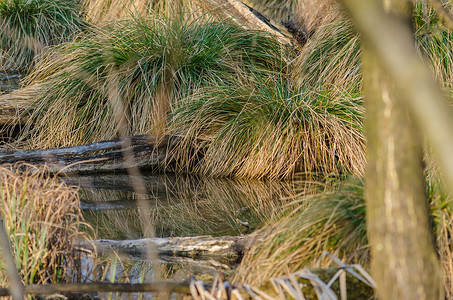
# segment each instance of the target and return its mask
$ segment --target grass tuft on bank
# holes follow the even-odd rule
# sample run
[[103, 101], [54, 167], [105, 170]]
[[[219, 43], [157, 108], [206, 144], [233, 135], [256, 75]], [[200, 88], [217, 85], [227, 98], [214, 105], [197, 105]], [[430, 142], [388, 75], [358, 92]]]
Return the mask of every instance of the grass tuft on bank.
[[319, 184], [320, 191], [295, 200], [298, 204], [295, 209], [275, 223], [269, 224], [257, 232], [265, 237], [263, 241], [254, 245], [245, 255], [235, 275], [234, 282], [246, 282], [253, 285], [262, 285], [265, 280], [300, 270], [305, 267], [313, 266], [323, 252], [327, 251], [349, 263], [356, 263], [366, 266], [369, 261], [368, 245], [366, 234], [365, 203], [363, 196], [363, 183], [357, 179], [352, 178], [346, 181], [340, 181], [336, 178], [332, 184]]
[[26, 73], [32, 64], [34, 57], [43, 53], [47, 47], [53, 45], [68, 41], [83, 30], [87, 25], [81, 14], [81, 6], [78, 0], [0, 0], [0, 65], [2, 69], [11, 72], [17, 72]]
[[44, 148], [82, 144], [116, 137], [118, 133], [116, 114], [124, 114], [127, 130], [129, 134], [160, 133], [165, 129], [167, 114], [171, 112], [174, 104], [200, 86], [222, 84], [235, 84], [238, 70], [243, 70], [247, 73], [271, 74], [284, 67], [282, 46], [278, 42], [261, 32], [249, 31], [227, 22], [218, 22], [186, 21], [183, 16], [170, 19], [154, 15], [149, 18], [137, 18], [131, 21], [125, 21], [95, 30], [74, 42], [60, 47], [58, 51], [51, 52], [36, 68], [28, 79], [29, 84], [42, 83], [42, 89], [38, 92], [37, 99], [33, 107], [28, 129], [24, 134], [36, 148]]
[[[74, 266], [75, 255], [74, 246], [78, 239], [86, 238], [86, 234], [81, 231], [84, 224], [79, 206], [78, 190], [67, 186], [57, 178], [49, 176], [44, 169], [22, 164], [8, 167], [0, 166], [0, 210], [16, 261], [16, 265], [24, 284], [65, 282], [71, 275], [66, 272]], [[0, 281], [3, 285], [8, 282], [4, 262], [0, 261]]]
[[[262, 78], [239, 77], [245, 79], [232, 86], [227, 84], [215, 85], [200, 90], [189, 99], [176, 107], [170, 122], [171, 133], [184, 137], [173, 157], [177, 162], [176, 171], [181, 171], [217, 177], [227, 176], [236, 177], [281, 179], [293, 177], [297, 173], [323, 172], [327, 173], [338, 172], [362, 173], [365, 161], [365, 147], [361, 121], [363, 113], [360, 97], [356, 94], [351, 94], [346, 91], [338, 92], [325, 89], [310, 90], [295, 87], [291, 81], [281, 76]], [[195, 149], [192, 153], [183, 149]]]

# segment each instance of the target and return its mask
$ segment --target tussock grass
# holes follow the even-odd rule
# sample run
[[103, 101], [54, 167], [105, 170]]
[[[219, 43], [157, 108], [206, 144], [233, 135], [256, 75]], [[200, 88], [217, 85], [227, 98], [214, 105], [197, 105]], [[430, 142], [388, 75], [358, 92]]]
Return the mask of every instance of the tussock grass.
[[[317, 86], [322, 85], [333, 86], [337, 88], [348, 89], [354, 88], [360, 91], [362, 79], [360, 56], [360, 39], [352, 23], [344, 12], [332, 0], [312, 0], [300, 4], [301, 8], [299, 12], [299, 22], [304, 23], [312, 35], [307, 44], [303, 47], [299, 56], [295, 60], [292, 75], [295, 81], [301, 86]], [[452, 69], [453, 50], [452, 43], [452, 33], [444, 26], [435, 12], [424, 2], [416, 0], [413, 17], [416, 44], [420, 54], [432, 68], [435, 77], [445, 89], [450, 89], [453, 76]]]
[[[240, 82], [236, 85], [218, 85], [203, 89], [176, 108], [171, 120], [171, 132], [184, 137], [174, 156], [177, 162], [176, 170], [212, 176], [226, 176], [256, 178], [290, 178], [297, 172], [351, 172], [355, 174], [362, 174], [365, 159], [364, 148], [364, 137], [361, 131], [361, 119], [363, 111], [360, 98], [347, 92], [331, 91], [321, 89], [315, 90], [298, 89], [289, 81], [280, 77], [268, 77]], [[183, 151], [190, 148], [195, 148], [194, 152]]]
[[[367, 240], [365, 202], [363, 195], [363, 182], [356, 178], [350, 178], [345, 181], [335, 179], [333, 183], [319, 184], [319, 191], [297, 198], [292, 204], [296, 209], [288, 210], [286, 214], [276, 222], [268, 224], [257, 232], [266, 237], [261, 243], [254, 245], [250, 251], [246, 253], [234, 277], [234, 282], [245, 282], [255, 285], [261, 285], [269, 278], [297, 271], [304, 267], [317, 266], [332, 266], [327, 259], [318, 260], [323, 252], [327, 251], [349, 263], [357, 263], [367, 268], [369, 264], [369, 248]], [[453, 285], [453, 252], [451, 248], [453, 232], [453, 213], [452, 198], [446, 192], [434, 171], [429, 171], [429, 176], [426, 183], [427, 197], [430, 204], [430, 212], [436, 243], [436, 248], [444, 271], [444, 285], [447, 298], [452, 297]]]
[[81, 14], [81, 7], [78, 0], [0, 0], [0, 66], [4, 69], [15, 72], [27, 72], [35, 56], [42, 53], [48, 46], [64, 42], [69, 40], [84, 29], [87, 25]]
[[[361, 264], [367, 266], [369, 258], [366, 234], [365, 209], [365, 202], [363, 196], [363, 184], [355, 178], [348, 181], [342, 182], [336, 182], [332, 185], [319, 186], [323, 191], [300, 198], [296, 201], [302, 205], [274, 224], [270, 224], [259, 232], [266, 237], [263, 242], [254, 246], [245, 256], [234, 277], [234, 282], [246, 282], [253, 285], [260, 285], [267, 279], [296, 271], [314, 264], [321, 254], [326, 251], [348, 262]], [[327, 261], [319, 265], [328, 266]]]
[[[417, 41], [417, 45], [421, 54], [429, 62], [434, 75], [444, 89], [451, 92], [453, 85], [453, 34], [442, 22], [439, 17], [427, 3], [423, 2], [418, 2], [415, 4], [414, 15], [414, 26], [416, 30], [415, 36]], [[446, 5], [451, 9], [452, 3], [446, 1]]]
[[430, 205], [431, 219], [437, 247], [438, 255], [443, 271], [445, 294], [446, 299], [452, 299], [453, 295], [453, 250], [451, 246], [453, 242], [453, 198], [449, 194], [442, 181], [437, 166], [433, 164], [431, 157], [426, 158], [428, 172], [426, 171], [428, 177], [427, 186], [427, 194], [430, 201]]
[[[67, 270], [74, 266], [74, 246], [77, 240], [87, 236], [79, 230], [84, 225], [80, 210], [77, 189], [68, 187], [57, 178], [48, 176], [43, 168], [38, 168], [22, 164], [11, 167], [0, 167], [0, 209], [16, 260], [16, 265], [25, 284], [54, 282], [65, 281]], [[0, 281], [3, 285], [7, 282], [5, 269], [2, 262], [0, 262]]]
[[330, 86], [331, 88], [354, 89], [360, 90], [362, 78], [360, 60], [360, 40], [351, 21], [343, 17], [339, 17], [324, 25], [315, 32], [302, 49], [300, 55], [295, 59], [292, 75], [295, 81], [301, 86]]
[[155, 133], [163, 128], [166, 114], [171, 111], [174, 103], [191, 92], [195, 87], [223, 83], [235, 84], [237, 69], [245, 69], [249, 72], [269, 73], [283, 67], [281, 45], [261, 32], [249, 31], [226, 22], [185, 21], [184, 16], [168, 19], [155, 15], [147, 19], [137, 18], [132, 21], [125, 21], [96, 30], [72, 43], [59, 47], [59, 51], [48, 54], [28, 79], [29, 84], [42, 83], [43, 88], [39, 93], [30, 120], [30, 126], [24, 135], [30, 137], [33, 147], [42, 148], [73, 145], [117, 137], [116, 123], [112, 112], [114, 101], [110, 99], [112, 94], [119, 95], [122, 105], [125, 109], [124, 113], [130, 127], [130, 134]]

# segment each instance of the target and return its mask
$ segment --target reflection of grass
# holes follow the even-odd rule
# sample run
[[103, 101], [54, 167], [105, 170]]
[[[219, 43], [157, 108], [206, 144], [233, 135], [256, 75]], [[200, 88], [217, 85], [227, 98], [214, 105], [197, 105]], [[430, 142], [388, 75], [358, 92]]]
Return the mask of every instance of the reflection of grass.
[[[79, 208], [79, 201], [77, 190], [66, 186], [57, 179], [47, 175], [43, 169], [21, 165], [16, 167], [26, 169], [22, 172], [12, 168], [0, 167], [0, 208], [16, 259], [16, 264], [24, 282], [28, 284], [35, 283], [56, 282], [65, 280], [66, 270], [74, 265], [74, 245], [78, 239], [84, 236], [79, 231], [82, 224], [82, 218]], [[0, 282], [7, 282], [4, 266], [0, 262]]]
[[0, 0], [0, 66], [11, 71], [18, 71], [23, 72], [27, 71], [35, 55], [42, 53], [45, 47], [66, 41], [71, 37], [80, 32], [86, 25], [79, 13], [81, 8], [77, 0]]
[[179, 200], [174, 205], [162, 206], [156, 210], [156, 230], [162, 235], [178, 236], [183, 235], [212, 235], [216, 236], [227, 235], [235, 235], [245, 232], [245, 228], [236, 222], [236, 217], [249, 222], [251, 230], [255, 229], [278, 215], [286, 201], [280, 199], [291, 194], [291, 186], [281, 183], [266, 183], [254, 181], [240, 181], [205, 179], [200, 181], [189, 191], [185, 185], [178, 184], [172, 193]]
[[[290, 184], [280, 183], [268, 183], [256, 181], [240, 181], [205, 179], [192, 179], [181, 177], [170, 180], [164, 176], [163, 180], [167, 186], [168, 192], [165, 196], [149, 200], [152, 208], [150, 212], [145, 212], [136, 210], [116, 211], [85, 211], [84, 215], [86, 219], [95, 229], [101, 238], [110, 238], [114, 239], [123, 238], [129, 239], [141, 237], [142, 229], [139, 224], [154, 224], [157, 236], [190, 236], [207, 234], [218, 236], [225, 234], [240, 234], [247, 230], [234, 220], [239, 218], [250, 223], [251, 230], [260, 227], [262, 223], [273, 219], [282, 212], [282, 207], [287, 201], [281, 199], [292, 194], [293, 189]], [[114, 198], [117, 192], [102, 191], [106, 200]], [[138, 222], [145, 214], [149, 219]]]
[[158, 261], [150, 261], [133, 258], [128, 258], [127, 255], [117, 254], [101, 254], [92, 262], [90, 266], [86, 266], [91, 270], [87, 273], [92, 277], [86, 279], [96, 281], [124, 282], [137, 283], [159, 281], [157, 280], [170, 279], [176, 281], [186, 281], [190, 280], [191, 275], [200, 275], [204, 273], [212, 276], [221, 270], [216, 268], [213, 264], [210, 269], [208, 263], [204, 264], [201, 261], [200, 264], [185, 262], [164, 262], [165, 258]]

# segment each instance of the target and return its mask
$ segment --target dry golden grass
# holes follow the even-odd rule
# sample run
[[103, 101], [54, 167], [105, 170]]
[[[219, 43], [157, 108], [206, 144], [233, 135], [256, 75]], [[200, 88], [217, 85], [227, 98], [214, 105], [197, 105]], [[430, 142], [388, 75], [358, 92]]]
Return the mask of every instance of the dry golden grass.
[[[79, 205], [78, 192], [76, 188], [69, 187], [56, 177], [49, 176], [44, 169], [23, 164], [19, 165], [0, 167], [0, 209], [16, 260], [17, 267], [24, 283], [28, 284], [35, 283], [62, 282], [66, 280], [67, 271], [73, 267], [75, 258], [74, 249], [75, 243], [80, 239], [88, 238], [80, 229], [84, 225]], [[6, 283], [6, 276], [4, 266], [0, 262], [0, 281], [2, 285]]]
[[[365, 161], [365, 141], [362, 129], [361, 118], [363, 111], [360, 98], [345, 91], [332, 91], [321, 89], [309, 91], [297, 88], [285, 78], [271, 77], [256, 79], [237, 77], [238, 86], [218, 85], [203, 89], [176, 108], [170, 123], [171, 133], [183, 137], [182, 141], [175, 150], [176, 170], [218, 177], [228, 176], [240, 178], [292, 178], [296, 172], [319, 172], [332, 173], [347, 172], [358, 175], [363, 173]], [[194, 149], [193, 153], [186, 149]]]
[[87, 20], [94, 24], [98, 24], [104, 22], [110, 22], [133, 18], [138, 16], [141, 17], [146, 17], [155, 12], [168, 15], [174, 14], [175, 12], [190, 11], [195, 12], [197, 8], [192, 2], [192, 0], [123, 0], [119, 1], [105, 0], [84, 0], [83, 4]]
[[343, 13], [339, 10], [339, 5], [337, 1], [331, 0], [300, 0], [295, 2], [294, 9], [294, 13], [296, 17], [296, 20], [299, 24], [304, 26], [306, 31], [312, 34], [318, 30], [322, 30], [322, 27], [326, 25], [339, 18], [343, 18], [344, 17]]
[[440, 260], [443, 269], [444, 279], [444, 283], [445, 293], [446, 299], [453, 299], [453, 251], [452, 247], [453, 241], [453, 216], [451, 212], [449, 213], [445, 211], [438, 216], [438, 222], [440, 222], [439, 230], [440, 230], [437, 234], [437, 243]]
[[32, 85], [25, 88], [13, 91], [11, 93], [5, 94], [0, 95], [0, 127], [3, 125], [14, 125], [27, 123], [26, 122], [28, 118], [26, 112], [30, 108], [33, 103], [33, 99], [36, 95], [37, 91], [40, 87]]
[[[327, 251], [349, 263], [358, 263], [366, 266], [369, 261], [365, 222], [365, 202], [363, 198], [362, 184], [355, 179], [342, 183], [336, 183], [332, 186], [320, 186], [323, 190], [317, 193], [310, 194], [295, 201], [300, 206], [277, 222], [269, 224], [257, 233], [265, 237], [263, 241], [253, 246], [245, 255], [234, 277], [234, 282], [245, 282], [249, 284], [259, 286], [267, 279], [298, 271], [305, 267], [309, 267], [314, 265], [323, 252]], [[319, 266], [330, 266], [330, 260], [320, 262]]]

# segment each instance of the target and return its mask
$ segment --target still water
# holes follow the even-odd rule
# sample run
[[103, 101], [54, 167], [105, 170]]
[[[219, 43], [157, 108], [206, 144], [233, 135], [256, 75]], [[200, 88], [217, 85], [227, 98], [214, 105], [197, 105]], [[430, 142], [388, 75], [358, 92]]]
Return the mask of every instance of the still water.
[[[134, 182], [140, 180], [125, 174], [102, 174], [104, 175], [70, 177], [65, 180], [70, 184], [80, 186], [81, 206], [85, 219], [92, 227], [97, 239], [128, 240], [154, 236], [156, 237], [192, 236], [207, 235], [218, 236], [247, 234], [269, 222], [282, 213], [296, 189], [293, 183], [243, 180], [201, 178], [193, 176], [168, 174], [142, 174], [140, 181], [145, 184], [146, 194], [137, 194], [134, 190]], [[96, 264], [96, 275], [90, 275], [90, 280], [103, 280], [129, 282], [150, 282], [157, 279], [188, 280], [195, 277], [207, 280], [219, 272], [229, 275], [233, 272], [235, 266], [211, 259], [207, 260], [199, 260], [177, 257], [157, 257], [152, 259], [140, 257], [125, 253], [113, 253], [98, 258], [96, 263], [89, 260], [84, 261], [90, 267]], [[249, 223], [249, 229], [240, 223]]]

